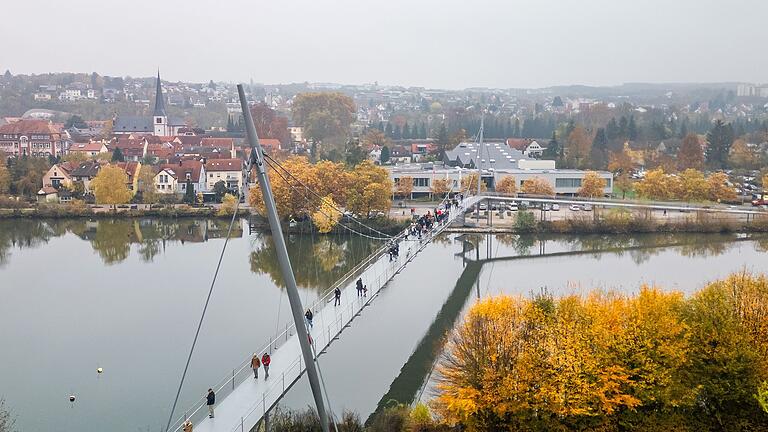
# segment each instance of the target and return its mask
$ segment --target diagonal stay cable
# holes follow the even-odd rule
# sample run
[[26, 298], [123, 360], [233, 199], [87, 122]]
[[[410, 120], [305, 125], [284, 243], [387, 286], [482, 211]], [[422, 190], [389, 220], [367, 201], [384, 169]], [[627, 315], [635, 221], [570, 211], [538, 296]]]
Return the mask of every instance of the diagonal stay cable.
[[[271, 161], [270, 166], [274, 168], [276, 167], [282, 170], [296, 182], [302, 186], [311, 193], [321, 199], [325, 199], [307, 185], [293, 175], [290, 171], [285, 168], [277, 161], [268, 155], [266, 153], [264, 156], [267, 161]], [[354, 217], [350, 217], [351, 220], [373, 232], [375, 232], [383, 236], [390, 238], [394, 236], [382, 232], [361, 222]], [[331, 206], [337, 211], [342, 214], [345, 213], [335, 205]]]
[[238, 193], [238, 198], [235, 207], [229, 226], [225, 240], [218, 261], [202, 312], [200, 318], [184, 369], [169, 417], [165, 431], [168, 432], [179, 399], [192, 357], [199, 335], [207, 310], [217, 278], [234, 224], [237, 217], [240, 201], [240, 196]]

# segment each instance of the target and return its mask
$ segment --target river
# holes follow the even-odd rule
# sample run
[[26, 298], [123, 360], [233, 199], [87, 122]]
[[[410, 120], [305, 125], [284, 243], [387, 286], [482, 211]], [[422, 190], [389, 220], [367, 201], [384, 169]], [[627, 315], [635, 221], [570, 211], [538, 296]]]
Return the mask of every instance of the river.
[[[46, 221], [0, 220], [0, 395], [16, 415], [20, 431], [160, 431], [164, 427], [226, 233], [227, 220], [84, 220]], [[766, 237], [747, 238], [739, 235], [536, 236], [448, 234], [436, 240], [396, 277], [319, 361], [335, 412], [350, 409], [365, 417], [390, 399], [405, 400], [420, 392], [442, 337], [477, 298], [500, 293], [527, 295], [545, 289], [557, 295], [582, 291], [595, 287], [634, 293], [643, 282], [690, 293], [709, 281], [743, 269], [764, 272]], [[179, 406], [188, 406], [256, 348], [265, 344], [289, 319], [289, 309], [269, 235], [251, 231], [244, 219], [236, 227], [226, 253]], [[303, 302], [309, 302], [378, 246], [374, 241], [353, 237], [290, 236], [288, 242]], [[286, 406], [299, 409], [312, 403], [305, 380], [300, 380], [282, 402]]]

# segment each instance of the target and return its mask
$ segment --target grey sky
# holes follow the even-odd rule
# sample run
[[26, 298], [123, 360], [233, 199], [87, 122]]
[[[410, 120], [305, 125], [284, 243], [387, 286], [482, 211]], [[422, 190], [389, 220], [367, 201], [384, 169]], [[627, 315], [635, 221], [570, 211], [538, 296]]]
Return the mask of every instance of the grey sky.
[[758, 0], [389, 0], [133, 0], [126, 2], [86, 0], [27, 0], [4, 2], [1, 32], [0, 67], [16, 73], [73, 72], [97, 72], [107, 75], [150, 76], [159, 66], [165, 79], [193, 81], [223, 80], [274, 83], [300, 82], [381, 83], [445, 88], [488, 87], [538, 87], [563, 84], [611, 85], [626, 82], [661, 82], [768, 81], [768, 58], [765, 54], [765, 19], [768, 15], [768, 1]]

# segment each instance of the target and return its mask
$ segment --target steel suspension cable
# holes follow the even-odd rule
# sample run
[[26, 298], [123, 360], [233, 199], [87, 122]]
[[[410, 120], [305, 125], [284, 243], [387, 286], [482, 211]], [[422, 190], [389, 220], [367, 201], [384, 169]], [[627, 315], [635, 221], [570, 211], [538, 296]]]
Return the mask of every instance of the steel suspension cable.
[[165, 432], [168, 432], [185, 380], [191, 360], [210, 301], [215, 285], [223, 259], [239, 209], [241, 194], [238, 194], [237, 200], [227, 233], [217, 264], [210, 286], [202, 312], [200, 317], [192, 344], [189, 352], [178, 388], [165, 430]]

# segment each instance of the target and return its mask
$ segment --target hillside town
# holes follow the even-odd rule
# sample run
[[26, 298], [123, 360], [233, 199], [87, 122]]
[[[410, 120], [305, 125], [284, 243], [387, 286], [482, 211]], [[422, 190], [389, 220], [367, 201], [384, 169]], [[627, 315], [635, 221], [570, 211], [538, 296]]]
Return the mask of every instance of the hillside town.
[[[544, 178], [559, 195], [576, 195], [587, 172], [594, 171], [604, 180], [603, 196], [630, 192], [632, 182], [641, 179], [647, 170], [662, 169], [669, 174], [688, 169], [727, 170], [733, 191], [744, 200], [761, 199], [761, 171], [768, 159], [768, 87], [753, 84], [652, 86], [626, 85], [615, 88], [552, 88], [536, 90], [471, 89], [454, 91], [372, 85], [353, 86], [329, 84], [267, 85], [249, 83], [250, 107], [264, 148], [275, 157], [305, 156], [314, 161], [327, 160], [354, 165], [366, 159], [387, 168], [393, 185], [392, 196], [403, 193], [400, 178], [413, 179], [406, 198], [432, 197], [436, 193], [435, 180], [457, 187], [468, 173], [482, 165], [482, 179], [491, 190], [506, 177], [514, 178], [517, 191], [531, 178]], [[90, 74], [59, 74], [15, 76], [8, 71], [0, 77], [3, 116], [0, 120], [0, 149], [5, 155], [3, 162], [13, 173], [1, 190], [47, 203], [80, 200], [95, 203], [90, 183], [104, 166], [113, 165], [123, 169], [132, 202], [191, 202], [218, 202], [225, 193], [240, 194], [244, 183], [242, 158], [251, 150], [245, 145], [241, 111], [233, 84], [212, 82], [201, 84], [163, 81], [159, 72], [154, 79], [117, 78]], [[312, 111], [333, 115], [330, 126], [310, 119]], [[482, 124], [484, 147], [477, 145]]]

